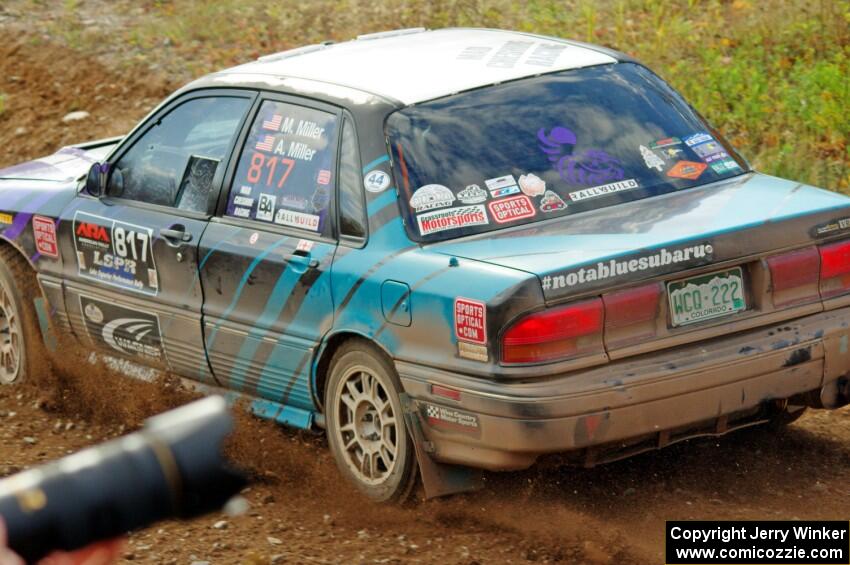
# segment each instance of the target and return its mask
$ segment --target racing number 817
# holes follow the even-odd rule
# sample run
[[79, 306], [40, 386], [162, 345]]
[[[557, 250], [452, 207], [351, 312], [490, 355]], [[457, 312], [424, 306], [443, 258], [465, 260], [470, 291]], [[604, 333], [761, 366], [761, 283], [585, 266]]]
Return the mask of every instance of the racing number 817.
[[[146, 264], [149, 244], [149, 236], [147, 233], [137, 232], [133, 230], [125, 230], [123, 227], [115, 226], [113, 235], [115, 252], [119, 257], [128, 258], [128, 247], [133, 260], [140, 261]], [[137, 251], [137, 244], [141, 245], [141, 249]]]
[[279, 162], [286, 167], [283, 171], [277, 184], [277, 188], [282, 188], [284, 185], [295, 164], [294, 160], [287, 158], [280, 158], [276, 156], [267, 156], [261, 153], [254, 152], [252, 156], [251, 163], [247, 175], [247, 181], [253, 184], [259, 182], [263, 175], [263, 168], [269, 169], [264, 182], [265, 186], [272, 186], [277, 168]]

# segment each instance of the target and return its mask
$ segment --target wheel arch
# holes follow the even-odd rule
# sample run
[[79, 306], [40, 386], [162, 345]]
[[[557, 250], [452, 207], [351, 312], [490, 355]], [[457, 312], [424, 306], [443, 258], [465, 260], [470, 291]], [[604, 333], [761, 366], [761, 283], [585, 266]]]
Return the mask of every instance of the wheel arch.
[[331, 333], [326, 336], [319, 348], [313, 363], [312, 380], [312, 388], [314, 401], [322, 413], [324, 412], [324, 397], [330, 364], [336, 351], [345, 343], [351, 340], [362, 340], [375, 348], [394, 367], [393, 357], [384, 345], [365, 333], [349, 330], [340, 330]]
[[34, 272], [38, 273], [38, 269], [29, 256], [18, 242], [0, 234], [0, 247], [8, 247], [14, 249], [26, 262]]

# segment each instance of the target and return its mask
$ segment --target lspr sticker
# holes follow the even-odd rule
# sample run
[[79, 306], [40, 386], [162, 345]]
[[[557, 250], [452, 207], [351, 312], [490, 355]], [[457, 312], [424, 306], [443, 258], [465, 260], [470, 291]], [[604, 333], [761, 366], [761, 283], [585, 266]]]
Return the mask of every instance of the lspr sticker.
[[486, 306], [483, 302], [471, 299], [459, 297], [455, 299], [454, 306], [454, 317], [455, 333], [458, 340], [479, 344], [483, 345], [487, 343], [486, 330]]

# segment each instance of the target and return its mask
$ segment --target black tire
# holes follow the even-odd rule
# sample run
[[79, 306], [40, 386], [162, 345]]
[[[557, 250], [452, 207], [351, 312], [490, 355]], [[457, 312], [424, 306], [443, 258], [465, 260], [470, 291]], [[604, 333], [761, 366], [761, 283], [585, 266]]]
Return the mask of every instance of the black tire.
[[[418, 471], [414, 445], [407, 431], [398, 394], [401, 389], [397, 373], [389, 360], [376, 348], [364, 340], [354, 339], [343, 344], [334, 354], [328, 370], [329, 377], [325, 391], [326, 432], [332, 453], [341, 473], [370, 499], [379, 502], [403, 502], [408, 498], [416, 483]], [[395, 453], [388, 448], [395, 445]]]
[[16, 384], [33, 377], [37, 371], [46, 366], [46, 358], [33, 299], [41, 295], [41, 290], [32, 267], [17, 250], [8, 245], [0, 245], [0, 385]]

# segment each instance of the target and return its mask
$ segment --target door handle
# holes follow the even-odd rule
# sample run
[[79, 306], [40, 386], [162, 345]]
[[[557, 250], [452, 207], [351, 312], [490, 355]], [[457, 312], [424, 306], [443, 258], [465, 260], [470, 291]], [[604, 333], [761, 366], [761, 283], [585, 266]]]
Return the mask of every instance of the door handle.
[[160, 236], [165, 240], [167, 244], [173, 247], [179, 247], [186, 243], [191, 242], [193, 238], [192, 234], [185, 231], [185, 226], [176, 223], [168, 228], [160, 229]]
[[310, 253], [301, 253], [295, 252], [289, 259], [290, 263], [300, 265], [306, 268], [315, 268], [319, 266], [319, 261], [315, 259], [311, 258]]

